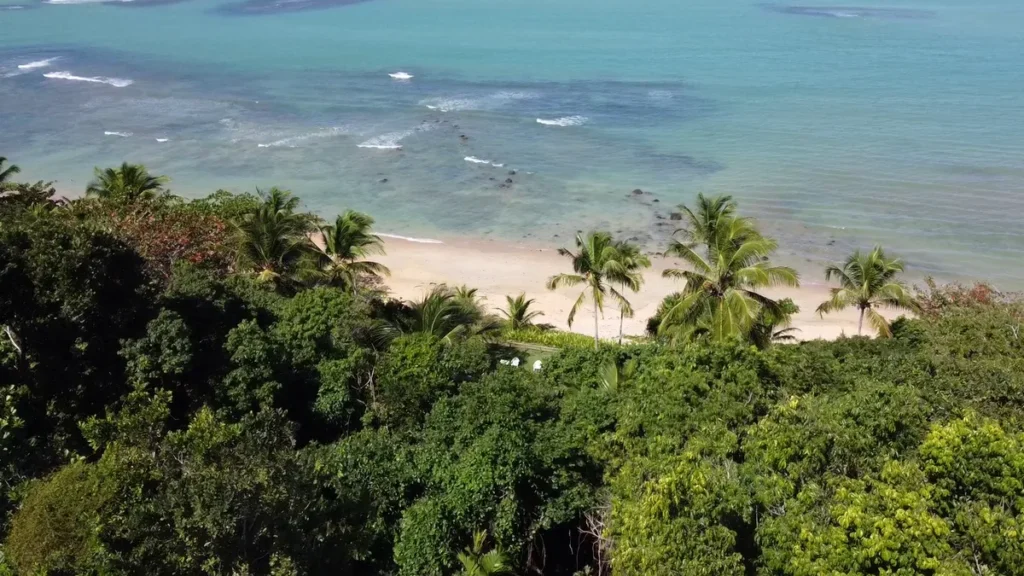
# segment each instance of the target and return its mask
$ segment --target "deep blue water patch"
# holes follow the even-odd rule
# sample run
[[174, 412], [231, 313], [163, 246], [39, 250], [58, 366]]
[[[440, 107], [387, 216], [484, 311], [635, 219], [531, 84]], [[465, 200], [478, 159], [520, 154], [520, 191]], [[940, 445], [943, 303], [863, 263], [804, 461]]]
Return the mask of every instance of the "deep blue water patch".
[[220, 6], [213, 10], [217, 13], [235, 16], [253, 16], [300, 12], [326, 9], [366, 2], [372, 0], [243, 0], [238, 2], [231, 2]]
[[772, 11], [786, 14], [827, 18], [864, 18], [887, 19], [920, 19], [934, 17], [934, 12], [924, 10], [897, 8], [888, 8], [853, 6], [803, 6], [764, 4], [763, 7]]

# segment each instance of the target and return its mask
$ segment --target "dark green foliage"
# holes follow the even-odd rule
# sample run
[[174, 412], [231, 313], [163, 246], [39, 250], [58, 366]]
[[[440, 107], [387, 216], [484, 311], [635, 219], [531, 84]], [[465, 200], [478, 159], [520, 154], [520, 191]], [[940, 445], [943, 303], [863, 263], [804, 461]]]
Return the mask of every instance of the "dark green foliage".
[[[720, 336], [619, 346], [533, 328], [504, 333], [565, 349], [545, 352], [542, 371], [498, 364], [512, 355], [472, 289], [441, 287], [418, 303], [384, 302], [376, 292], [304, 284], [297, 268], [313, 220], [280, 191], [264, 199], [220, 193], [195, 203], [164, 195], [138, 206], [202, 216], [189, 222], [240, 222], [240, 270], [185, 256], [162, 236], [122, 244], [92, 200], [54, 206], [43, 189], [0, 201], [0, 574], [305, 574], [405, 576], [475, 574], [760, 575], [1019, 575], [1024, 558], [1024, 309], [987, 289], [929, 289], [920, 319], [895, 321], [890, 338], [774, 345], [788, 313], [785, 300], [718, 317], [741, 320], [743, 339], [695, 316], [695, 327]], [[697, 217], [690, 235], [707, 235], [716, 222]], [[708, 214], [728, 209], [728, 200], [705, 199]], [[362, 261], [357, 253], [339, 253], [335, 266]], [[156, 268], [153, 254], [172, 254]]]

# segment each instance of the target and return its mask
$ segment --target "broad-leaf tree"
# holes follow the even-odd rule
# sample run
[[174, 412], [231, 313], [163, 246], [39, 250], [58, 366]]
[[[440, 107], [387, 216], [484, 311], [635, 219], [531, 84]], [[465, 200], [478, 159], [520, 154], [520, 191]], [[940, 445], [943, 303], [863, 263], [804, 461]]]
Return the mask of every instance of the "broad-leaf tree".
[[918, 306], [907, 287], [896, 278], [904, 269], [904, 265], [900, 259], [887, 257], [879, 245], [872, 250], [866, 254], [856, 250], [841, 266], [831, 265], [826, 268], [825, 275], [827, 281], [838, 280], [840, 287], [831, 289], [831, 298], [819, 306], [817, 310], [821, 315], [855, 306], [859, 313], [858, 334], [862, 333], [865, 316], [880, 337], [888, 337], [892, 335], [889, 322], [878, 311], [879, 307], [899, 311], [917, 312]]

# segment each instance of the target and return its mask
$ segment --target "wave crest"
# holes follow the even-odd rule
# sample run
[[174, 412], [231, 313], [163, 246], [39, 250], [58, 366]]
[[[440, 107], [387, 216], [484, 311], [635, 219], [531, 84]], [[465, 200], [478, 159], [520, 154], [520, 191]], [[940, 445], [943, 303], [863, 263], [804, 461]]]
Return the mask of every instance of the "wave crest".
[[17, 68], [21, 70], [29, 70], [46, 67], [50, 65], [53, 62], [59, 59], [59, 57], [53, 57], [42, 60], [36, 61], [18, 65]]
[[74, 75], [67, 71], [61, 71], [42, 74], [45, 78], [94, 83], [99, 83], [121, 88], [134, 84], [134, 80], [108, 77], [83, 77]]
[[479, 164], [488, 165], [499, 168], [504, 167], [504, 163], [499, 163], [492, 161], [478, 158], [474, 156], [468, 156], [463, 159], [468, 162], [473, 163]]
[[585, 124], [589, 120], [586, 116], [575, 115], [553, 119], [547, 119], [537, 118], [536, 122], [543, 125], [550, 126], [557, 126], [561, 127], [578, 126]]

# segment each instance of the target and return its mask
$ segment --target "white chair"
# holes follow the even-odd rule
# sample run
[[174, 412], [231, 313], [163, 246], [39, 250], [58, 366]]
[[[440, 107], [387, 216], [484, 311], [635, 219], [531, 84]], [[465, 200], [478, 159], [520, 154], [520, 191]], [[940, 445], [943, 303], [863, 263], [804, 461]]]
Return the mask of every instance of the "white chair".
[[520, 364], [520, 360], [518, 357], [514, 357], [511, 362], [511, 366], [516, 367], [518, 367]]
[[536, 360], [533, 365], [533, 371], [538, 372], [536, 371], [541, 371], [542, 367], [542, 363], [541, 360]]

